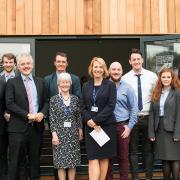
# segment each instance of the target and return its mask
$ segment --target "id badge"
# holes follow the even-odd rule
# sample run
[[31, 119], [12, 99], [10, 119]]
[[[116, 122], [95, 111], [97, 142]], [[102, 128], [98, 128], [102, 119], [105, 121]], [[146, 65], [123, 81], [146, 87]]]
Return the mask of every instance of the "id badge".
[[64, 122], [64, 127], [71, 127], [71, 122]]
[[92, 106], [91, 109], [92, 112], [98, 112], [98, 107], [94, 106]]

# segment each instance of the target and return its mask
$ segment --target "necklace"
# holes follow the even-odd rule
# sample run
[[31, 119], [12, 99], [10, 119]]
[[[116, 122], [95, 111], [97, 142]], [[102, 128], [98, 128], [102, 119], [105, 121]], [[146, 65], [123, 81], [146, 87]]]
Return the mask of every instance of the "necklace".
[[69, 95], [66, 100], [62, 95], [62, 97], [64, 101], [68, 101], [70, 97]]

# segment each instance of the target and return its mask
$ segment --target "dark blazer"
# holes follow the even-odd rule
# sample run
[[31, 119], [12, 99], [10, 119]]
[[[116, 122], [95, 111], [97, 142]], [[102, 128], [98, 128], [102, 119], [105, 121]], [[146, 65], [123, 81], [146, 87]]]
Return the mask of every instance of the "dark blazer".
[[96, 105], [98, 108], [98, 113], [94, 112], [91, 111], [91, 107], [93, 106], [93, 92], [94, 84], [93, 80], [87, 82], [83, 85], [82, 92], [81, 106], [82, 114], [82, 118], [84, 123], [86, 123], [88, 120], [93, 119], [94, 122], [100, 125], [112, 123], [115, 123], [115, 118], [113, 114], [116, 102], [116, 87], [114, 83], [106, 79], [105, 78], [102, 82], [101, 86], [97, 94], [96, 101]]
[[[163, 116], [164, 129], [167, 131], [173, 132], [174, 133], [174, 137], [172, 138], [180, 138], [180, 90], [173, 90], [171, 89], [165, 102], [164, 109], [164, 118]], [[160, 101], [154, 103], [153, 102], [151, 103], [149, 120], [148, 129], [149, 138], [155, 138], [155, 132], [157, 131], [159, 123], [159, 115], [160, 105]]]
[[[29, 113], [29, 106], [28, 99], [26, 91], [21, 75], [18, 76], [12, 79], [9, 79], [6, 86], [6, 96], [5, 94], [6, 100], [6, 106], [11, 115], [10, 120], [8, 124], [8, 131], [11, 132], [23, 132], [27, 130], [28, 124], [27, 114]], [[37, 77], [33, 77], [36, 86], [38, 97], [39, 108], [38, 112], [42, 112], [45, 116], [47, 114], [48, 106], [48, 101], [43, 80], [43, 79]], [[40, 123], [34, 122], [34, 126], [41, 132], [44, 128], [44, 123], [42, 120]]]
[[[44, 78], [45, 84], [47, 91], [49, 99], [53, 96], [58, 94], [59, 93], [57, 83], [57, 76], [56, 72], [53, 73], [45, 77]], [[71, 90], [70, 88], [70, 93], [79, 97], [80, 99], [81, 95], [81, 87], [79, 77], [73, 74], [69, 74], [71, 75], [72, 83]]]
[[5, 130], [6, 122], [4, 118], [5, 104], [5, 90], [6, 82], [2, 79], [0, 77], [0, 134], [3, 134], [4, 130]]

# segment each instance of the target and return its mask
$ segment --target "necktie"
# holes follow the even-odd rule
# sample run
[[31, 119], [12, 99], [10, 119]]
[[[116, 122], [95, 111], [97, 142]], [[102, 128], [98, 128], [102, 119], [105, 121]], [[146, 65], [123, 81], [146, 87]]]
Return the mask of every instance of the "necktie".
[[140, 74], [135, 75], [137, 76], [138, 80], [137, 79], [138, 87], [138, 108], [140, 112], [143, 108], [142, 97], [141, 81], [140, 76], [142, 75]]
[[25, 86], [28, 99], [29, 105], [29, 113], [32, 114], [33, 114], [33, 100], [31, 91], [30, 86], [30, 81], [29, 83], [30, 80], [28, 76], [26, 79], [25, 77]]

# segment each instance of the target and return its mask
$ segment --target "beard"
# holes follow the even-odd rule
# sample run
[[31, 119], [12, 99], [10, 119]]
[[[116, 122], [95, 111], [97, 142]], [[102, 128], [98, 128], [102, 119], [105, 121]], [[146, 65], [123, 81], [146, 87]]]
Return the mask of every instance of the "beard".
[[117, 78], [113, 78], [111, 75], [110, 77], [113, 82], [119, 82], [121, 79], [121, 77]]

